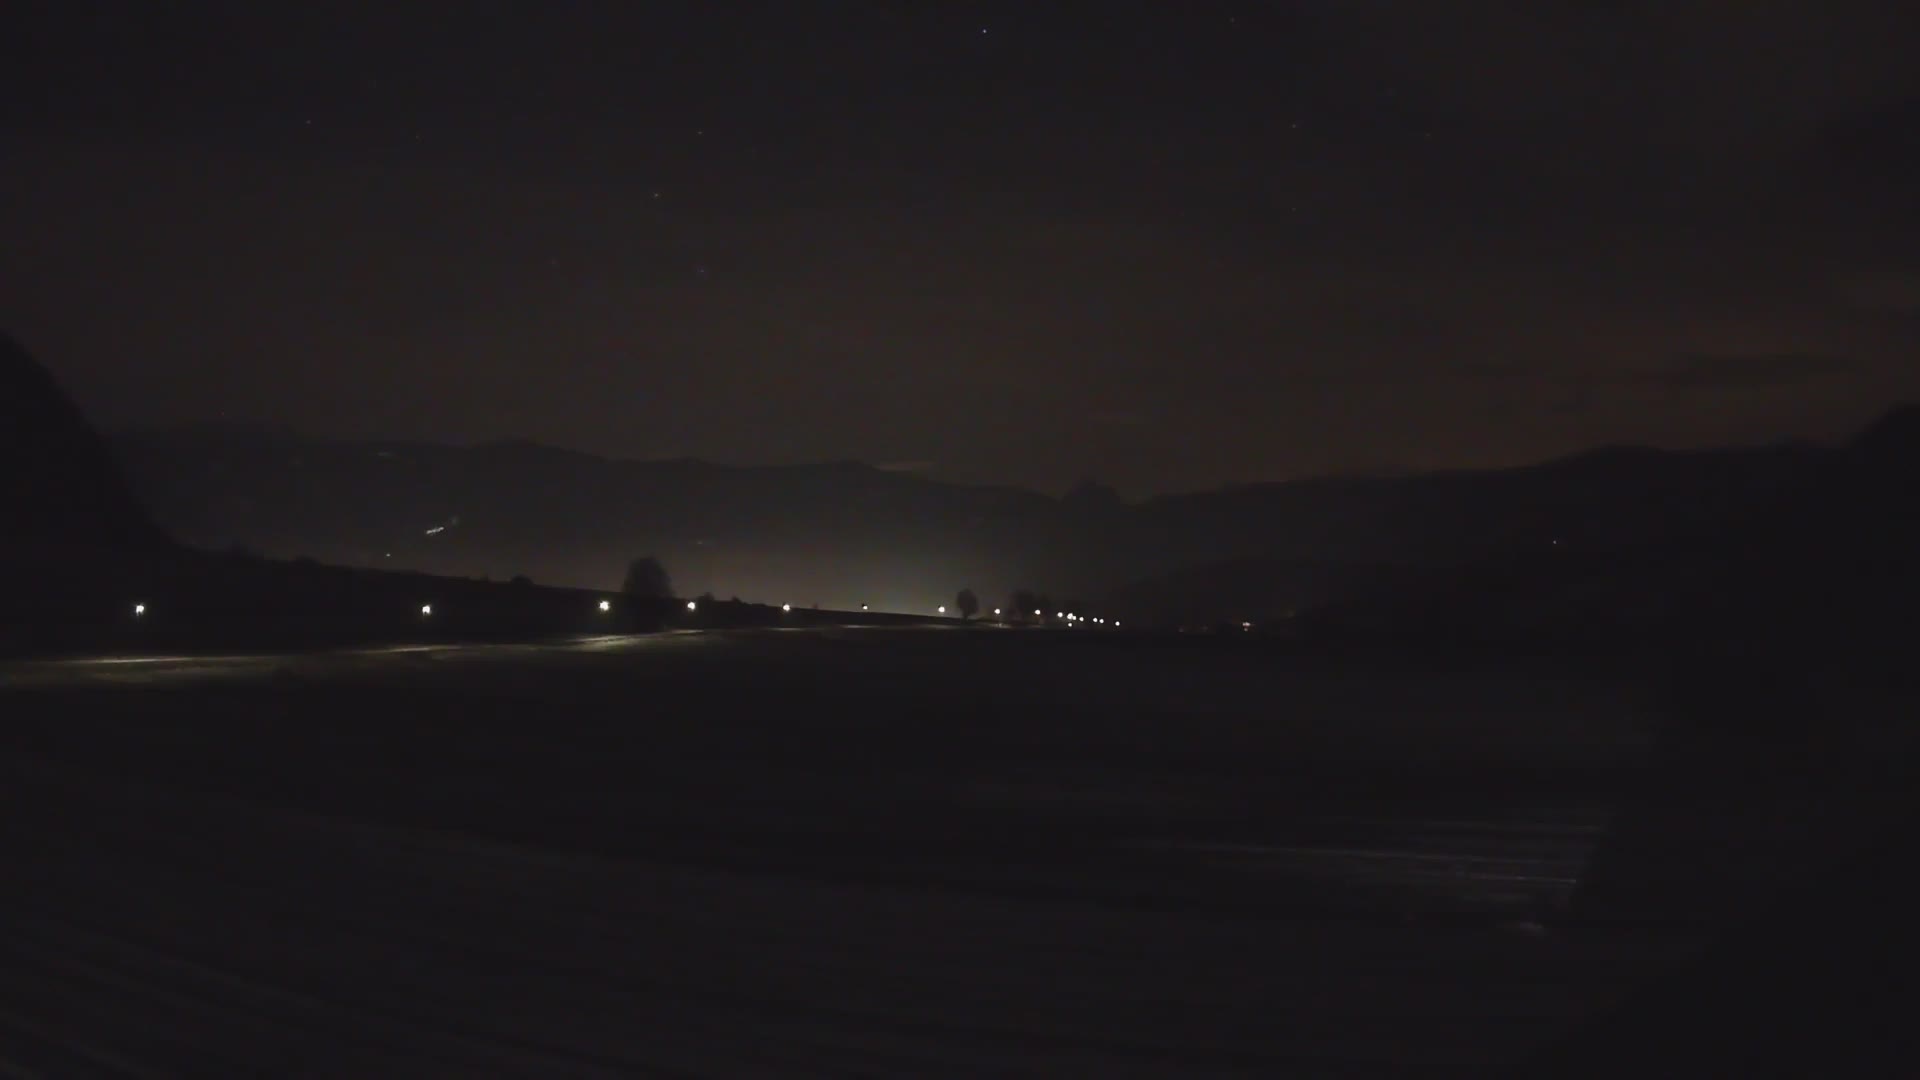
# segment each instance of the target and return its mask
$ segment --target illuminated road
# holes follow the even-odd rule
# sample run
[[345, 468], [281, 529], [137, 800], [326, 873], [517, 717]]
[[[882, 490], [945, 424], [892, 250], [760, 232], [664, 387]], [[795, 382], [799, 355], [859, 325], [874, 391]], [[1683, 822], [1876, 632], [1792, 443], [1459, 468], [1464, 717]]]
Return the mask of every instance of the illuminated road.
[[[1476, 1075], [1557, 1035], [1669, 961], [1683, 941], [1540, 929], [1524, 912], [1576, 877], [1601, 821], [1593, 810], [1520, 801], [1480, 814], [1354, 797], [1255, 803], [1271, 782], [1140, 765], [1138, 731], [1112, 715], [1117, 701], [1177, 700], [1223, 673], [1170, 667], [1141, 684], [1094, 688], [1061, 656], [1008, 675], [1037, 706], [1000, 724], [917, 689], [978, 679], [977, 656], [954, 658], [953, 634], [816, 630], [586, 638], [526, 645], [422, 645], [287, 656], [89, 658], [0, 666], [9, 733], [0, 750], [0, 852], [15, 883], [0, 902], [0, 1075], [849, 1075], [1319, 1076]], [[1186, 747], [1247, 738], [1239, 724], [1184, 718]], [[1278, 751], [1338, 765], [1325, 733], [1303, 729]], [[903, 714], [941, 736], [889, 744]], [[855, 745], [884, 747], [885, 758], [845, 758]], [[802, 724], [829, 734], [792, 742]]]
[[401, 644], [310, 652], [246, 654], [118, 654], [0, 662], [0, 687], [57, 687], [142, 680], [194, 681], [227, 678], [258, 678], [281, 673], [300, 673], [318, 676], [397, 659], [495, 663], [519, 657], [566, 653], [589, 654], [680, 646], [710, 635], [703, 631], [688, 630], [659, 634], [586, 635], [531, 642], [501, 643], [458, 642]]
[[773, 636], [800, 636], [828, 639], [954, 632], [968, 629], [957, 625], [931, 623], [917, 626], [877, 628], [846, 626], [775, 627], [747, 630], [680, 629], [662, 633], [577, 635], [522, 642], [421, 642], [302, 652], [243, 654], [111, 654], [0, 661], [0, 688], [30, 686], [58, 687], [143, 679], [187, 681], [297, 673], [319, 677], [354, 669], [370, 669], [385, 662], [408, 659], [465, 664], [510, 664], [517, 659], [565, 656], [610, 656], [629, 652], [737, 647], [740, 642]]

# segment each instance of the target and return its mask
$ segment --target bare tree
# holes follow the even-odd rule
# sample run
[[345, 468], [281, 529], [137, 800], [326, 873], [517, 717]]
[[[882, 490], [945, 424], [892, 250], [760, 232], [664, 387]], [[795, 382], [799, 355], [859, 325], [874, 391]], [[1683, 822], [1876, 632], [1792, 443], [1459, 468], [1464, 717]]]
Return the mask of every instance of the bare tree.
[[1010, 612], [1015, 621], [1024, 621], [1041, 617], [1041, 599], [1033, 590], [1022, 589], [1014, 591], [1009, 600]]
[[969, 588], [962, 588], [956, 598], [956, 607], [964, 619], [971, 619], [976, 615], [979, 609], [979, 602], [973, 591]]
[[665, 599], [673, 596], [670, 578], [659, 560], [651, 556], [635, 558], [630, 562], [621, 591], [629, 597], [644, 599]]

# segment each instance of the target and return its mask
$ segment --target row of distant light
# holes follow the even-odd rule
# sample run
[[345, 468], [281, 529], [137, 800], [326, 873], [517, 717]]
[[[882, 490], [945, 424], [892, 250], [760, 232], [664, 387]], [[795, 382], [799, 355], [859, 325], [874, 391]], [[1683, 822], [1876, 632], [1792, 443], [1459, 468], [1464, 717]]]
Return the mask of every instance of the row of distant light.
[[[146, 603], [135, 603], [132, 607], [132, 612], [135, 618], [144, 617], [148, 610]], [[611, 600], [603, 599], [598, 602], [598, 610], [603, 613], [611, 612], [612, 606]], [[434, 612], [431, 603], [421, 604], [420, 613], [423, 617], [431, 616]], [[697, 611], [697, 601], [688, 601], [685, 606], [688, 611]], [[782, 611], [790, 613], [792, 609], [792, 604], [782, 604]]]
[[[1117, 628], [1121, 625], [1117, 620], [1111, 622], [1099, 617], [1090, 618], [1071, 613], [1056, 612], [1054, 619], [1073, 623], [1083, 623], [1090, 622], [1097, 625], [1110, 625]], [[1002, 608], [995, 608], [992, 613], [996, 617], [1000, 617], [1004, 614]], [[1044, 618], [1043, 610], [1035, 609], [1033, 615], [1037, 618]], [[942, 605], [937, 608], [937, 613], [943, 615], [947, 613], [947, 607]]]
[[[1109, 625], [1108, 621], [1098, 617], [1090, 618], [1071, 613], [1056, 612], [1055, 619], [1073, 623], [1091, 622], [1097, 625]], [[135, 603], [131, 611], [136, 618], [145, 616], [148, 609], [146, 603]], [[598, 602], [598, 609], [602, 614], [612, 611], [611, 600], [603, 599]], [[421, 604], [420, 613], [422, 617], [430, 617], [433, 613], [432, 604]], [[689, 600], [685, 606], [690, 613], [698, 610], [697, 602]], [[792, 605], [786, 602], [780, 609], [785, 613], [792, 612]], [[995, 608], [992, 613], [996, 617], [1003, 616], [1002, 608]], [[945, 615], [948, 609], [942, 604], [937, 610], [939, 614]], [[1033, 613], [1035, 617], [1044, 617], [1041, 610], [1036, 609]], [[1117, 629], [1121, 624], [1116, 620], [1109, 623]], [[861, 611], [868, 611], [868, 605], [862, 604]]]

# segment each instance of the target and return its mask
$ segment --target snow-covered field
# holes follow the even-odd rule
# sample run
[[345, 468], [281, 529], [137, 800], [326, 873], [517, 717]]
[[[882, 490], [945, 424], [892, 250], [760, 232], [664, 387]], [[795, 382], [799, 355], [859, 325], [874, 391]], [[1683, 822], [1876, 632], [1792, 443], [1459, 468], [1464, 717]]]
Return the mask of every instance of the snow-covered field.
[[1567, 1032], [1691, 950], [1692, 932], [1565, 925], [1558, 918], [1645, 743], [1644, 705], [1625, 684], [1573, 673], [1323, 666], [1294, 656], [1010, 634], [825, 630], [696, 634], [253, 657], [100, 658], [12, 664], [0, 672], [5, 803], [0, 842], [11, 880], [0, 906], [0, 1062], [20, 1075], [1302, 1075], [1481, 1074]]

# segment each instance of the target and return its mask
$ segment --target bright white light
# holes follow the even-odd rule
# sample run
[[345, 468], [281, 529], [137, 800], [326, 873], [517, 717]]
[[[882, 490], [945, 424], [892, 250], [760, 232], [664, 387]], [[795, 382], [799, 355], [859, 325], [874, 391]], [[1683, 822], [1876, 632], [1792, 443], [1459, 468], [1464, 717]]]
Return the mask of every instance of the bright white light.
[[1073, 613], [1068, 613], [1065, 618], [1069, 621], [1078, 621], [1078, 616]]
[[1043, 612], [1039, 609], [1035, 609], [1033, 613], [1035, 617], [1043, 617]]
[[420, 612], [423, 617], [432, 615], [432, 604], [423, 604], [421, 607]]
[[603, 599], [598, 604], [598, 608], [602, 613], [611, 611], [611, 604], [609, 600]]
[[864, 603], [861, 605], [861, 609], [863, 612], [869, 610], [869, 605]]
[[1113, 624], [1115, 628], [1119, 628], [1121, 624], [1116, 620]]
[[686, 604], [686, 609], [689, 611], [697, 611], [697, 602], [689, 600]]
[[435, 535], [444, 531], [446, 527], [442, 525], [429, 528], [425, 531], [425, 535]]
[[1056, 619], [1060, 619], [1066, 617], [1062, 612], [1056, 612], [1055, 617]]
[[792, 608], [791, 603], [783, 603], [782, 608], [783, 612], [791, 612]]
[[946, 608], [943, 604], [937, 608], [937, 613], [943, 614], [946, 612]]
[[1249, 631], [1253, 628], [1253, 624], [1251, 622], [1243, 621], [1241, 625], [1244, 631]]
[[999, 608], [994, 608], [993, 613], [996, 617], [1001, 616], [1003, 610]]
[[134, 616], [139, 617], [143, 616], [146, 612], [146, 605], [143, 603], [135, 603], [133, 606], [133, 612]]

